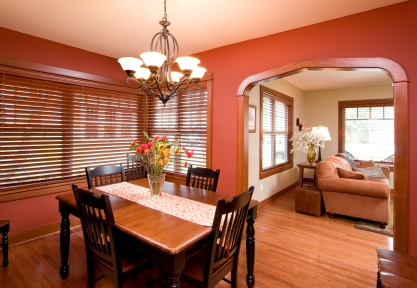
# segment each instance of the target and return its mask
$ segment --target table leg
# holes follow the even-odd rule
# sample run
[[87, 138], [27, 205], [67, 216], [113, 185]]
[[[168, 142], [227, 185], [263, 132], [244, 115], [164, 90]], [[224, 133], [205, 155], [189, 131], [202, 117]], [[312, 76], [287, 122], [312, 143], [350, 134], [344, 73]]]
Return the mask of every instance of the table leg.
[[246, 247], [247, 267], [248, 273], [246, 279], [248, 288], [252, 288], [254, 286], [255, 282], [255, 278], [253, 274], [254, 270], [255, 252], [255, 232], [254, 223], [255, 221], [252, 216], [247, 219], [247, 228], [246, 235], [247, 233], [246, 242]]
[[303, 185], [303, 175], [304, 169], [303, 167], [299, 167], [299, 186], [302, 187]]
[[185, 265], [185, 251], [183, 251], [179, 253], [174, 255], [166, 253], [164, 253], [163, 262], [164, 269], [167, 274], [167, 287], [172, 288], [180, 288], [181, 286], [179, 278], [180, 278], [182, 270], [184, 269]]
[[65, 211], [61, 211], [62, 220], [61, 218], [60, 242], [60, 248], [61, 260], [60, 275], [62, 279], [66, 279], [68, 275], [69, 271], [68, 258], [69, 253], [70, 237], [70, 226], [69, 213]]
[[2, 241], [3, 259], [3, 267], [7, 267], [8, 265], [8, 232], [8, 228], [7, 231], [2, 233]]

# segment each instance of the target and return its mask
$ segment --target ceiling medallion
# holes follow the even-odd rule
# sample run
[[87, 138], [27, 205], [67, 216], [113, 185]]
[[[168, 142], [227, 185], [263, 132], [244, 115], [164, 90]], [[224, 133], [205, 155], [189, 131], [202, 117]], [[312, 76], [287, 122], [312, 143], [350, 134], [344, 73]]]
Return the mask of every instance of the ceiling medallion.
[[[201, 79], [207, 69], [196, 66], [201, 62], [197, 58], [191, 57], [178, 57], [179, 50], [179, 46], [177, 41], [167, 28], [171, 23], [167, 20], [166, 5], [166, 0], [164, 0], [164, 16], [159, 24], [164, 28], [153, 37], [150, 47], [150, 52], [145, 52], [140, 55], [141, 59], [130, 57], [123, 57], [118, 60], [124, 70], [129, 77], [126, 81], [127, 83], [131, 80], [136, 82], [149, 93], [159, 98], [165, 106], [166, 103], [170, 98], [178, 95], [184, 91], [192, 84], [197, 84]], [[183, 73], [171, 71], [171, 70], [176, 61]]]

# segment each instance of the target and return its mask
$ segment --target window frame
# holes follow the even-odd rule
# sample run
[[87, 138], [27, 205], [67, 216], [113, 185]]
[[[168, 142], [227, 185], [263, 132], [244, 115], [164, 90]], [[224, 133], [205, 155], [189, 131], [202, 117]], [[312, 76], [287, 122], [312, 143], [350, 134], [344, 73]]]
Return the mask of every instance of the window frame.
[[[291, 151], [292, 147], [292, 143], [290, 140], [293, 136], [294, 127], [293, 129], [294, 108], [294, 98], [274, 90], [261, 85], [260, 88], [260, 126], [259, 124], [260, 130], [259, 155], [259, 179], [263, 179], [273, 175], [293, 168], [293, 153], [287, 152], [288, 157], [288, 161], [277, 165], [272, 166], [264, 170], [262, 167], [263, 143], [263, 98], [265, 93], [268, 94], [268, 97], [273, 99], [284, 103], [289, 106], [289, 110], [290, 112], [287, 119], [287, 137], [287, 141], [288, 145], [287, 150]], [[275, 151], [275, 145], [274, 148]]]
[[[374, 99], [360, 100], [342, 101], [338, 101], [338, 153], [344, 153], [344, 135], [343, 130], [344, 124], [343, 113], [343, 109], [348, 108], [374, 107], [394, 107], [394, 98], [385, 98], [381, 99]], [[390, 162], [375, 161], [375, 163], [387, 164], [391, 165], [390, 169], [393, 170], [394, 163]], [[394, 119], [395, 121], [395, 114]]]

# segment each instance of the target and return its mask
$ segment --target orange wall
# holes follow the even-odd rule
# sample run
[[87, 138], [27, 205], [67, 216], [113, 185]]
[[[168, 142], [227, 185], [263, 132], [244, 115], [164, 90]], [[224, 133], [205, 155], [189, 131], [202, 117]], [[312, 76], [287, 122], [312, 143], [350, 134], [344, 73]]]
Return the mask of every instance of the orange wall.
[[[410, 1], [317, 24], [252, 40], [230, 45], [199, 53], [193, 55], [201, 60], [201, 65], [213, 73], [213, 93], [214, 97], [213, 124], [213, 167], [222, 171], [221, 178], [236, 179], [236, 155], [237, 119], [237, 91], [242, 81], [251, 75], [304, 59], [313, 58], [384, 57], [397, 62], [404, 68], [410, 80], [409, 91], [410, 135], [410, 176], [417, 175], [417, 165], [414, 165], [417, 159], [417, 127], [417, 66], [417, 19], [417, 0]], [[410, 195], [409, 252], [417, 257], [417, 177], [410, 177]], [[219, 181], [219, 191], [229, 190], [232, 194], [236, 188], [231, 181]]]
[[[202, 61], [201, 66], [206, 67], [214, 76], [213, 123], [213, 168], [221, 170], [221, 178], [228, 180], [219, 182], [219, 191], [234, 194], [236, 190], [236, 155], [237, 117], [236, 96], [239, 85], [247, 77], [254, 74], [307, 58], [356, 57], [383, 57], [396, 61], [404, 68], [410, 80], [410, 147], [417, 147], [417, 113], [412, 113], [417, 107], [417, 84], [412, 80], [417, 78], [417, 56], [415, 56], [417, 49], [417, 0], [411, 0], [406, 2], [317, 24], [207, 51], [194, 55]], [[125, 79], [124, 75], [115, 59], [39, 38], [9, 30], [0, 28], [0, 37], [2, 44], [0, 48], [0, 55], [120, 79]], [[54, 195], [0, 204], [0, 219], [8, 217], [13, 209], [18, 209], [13, 215], [27, 211], [25, 207], [40, 202], [44, 209], [42, 221], [34, 221], [29, 213], [25, 219], [16, 218], [11, 227], [13, 233], [54, 222], [58, 219], [57, 204], [53, 204]], [[410, 253], [417, 257], [417, 209], [412, 207], [417, 207], [417, 177], [410, 177]], [[410, 148], [410, 164], [417, 158], [417, 151]], [[417, 165], [410, 165], [410, 175], [417, 175]], [[27, 223], [18, 223], [23, 220]]]

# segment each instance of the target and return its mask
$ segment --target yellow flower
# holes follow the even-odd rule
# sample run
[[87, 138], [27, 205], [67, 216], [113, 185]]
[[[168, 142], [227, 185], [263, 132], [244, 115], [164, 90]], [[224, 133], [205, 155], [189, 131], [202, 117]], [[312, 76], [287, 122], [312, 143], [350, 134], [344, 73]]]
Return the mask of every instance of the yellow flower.
[[168, 158], [168, 155], [170, 150], [169, 149], [165, 149], [163, 153], [164, 154], [164, 158]]
[[158, 149], [157, 147], [158, 152], [160, 152], [164, 150], [165, 146], [165, 144], [161, 143], [159, 144], [158, 145]]
[[164, 165], [167, 165], [168, 163], [168, 158], [165, 158], [164, 161]]
[[176, 153], [179, 154], [181, 153], [181, 148], [178, 147]]
[[161, 158], [158, 162], [159, 165], [163, 166], [164, 164], [162, 159]]

